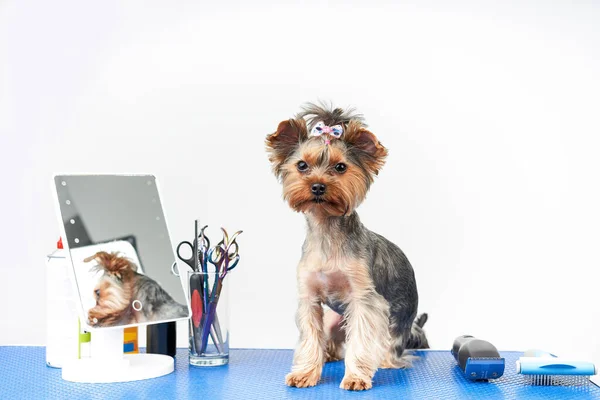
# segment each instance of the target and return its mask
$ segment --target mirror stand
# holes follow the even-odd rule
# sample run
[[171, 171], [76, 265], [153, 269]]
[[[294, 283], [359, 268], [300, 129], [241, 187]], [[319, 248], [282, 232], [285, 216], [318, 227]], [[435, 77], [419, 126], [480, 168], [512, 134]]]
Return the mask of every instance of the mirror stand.
[[[153, 175], [54, 175], [53, 182], [57, 212], [68, 260], [70, 276], [80, 321], [88, 325], [86, 331], [91, 331], [90, 357], [65, 360], [62, 367], [62, 378], [68, 381], [94, 383], [124, 382], [154, 378], [174, 372], [174, 358], [163, 354], [124, 354], [124, 328], [189, 319], [191, 312], [184, 288], [184, 277], [178, 277], [172, 273], [172, 264], [176, 256], [172, 247], [156, 179]], [[61, 287], [55, 287], [56, 294], [61, 294]], [[52, 323], [63, 323], [57, 320]]]
[[154, 378], [169, 374], [174, 371], [174, 359], [170, 356], [158, 354], [123, 354], [123, 341], [124, 329], [120, 328], [94, 330], [91, 345], [91, 357], [70, 360], [62, 366], [62, 378], [67, 381], [85, 383], [105, 383], [135, 381]]

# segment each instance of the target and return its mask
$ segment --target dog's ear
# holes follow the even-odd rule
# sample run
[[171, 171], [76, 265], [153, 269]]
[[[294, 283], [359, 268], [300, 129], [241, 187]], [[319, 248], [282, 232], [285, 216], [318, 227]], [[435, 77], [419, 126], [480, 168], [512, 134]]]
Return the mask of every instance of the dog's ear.
[[387, 149], [382, 145], [374, 134], [368, 130], [358, 121], [350, 121], [343, 136], [343, 140], [349, 145], [349, 150], [353, 152], [357, 155], [357, 159], [361, 161], [372, 174], [377, 175], [379, 171], [384, 164], [388, 153]]
[[275, 133], [268, 135], [266, 139], [266, 147], [270, 162], [272, 163], [272, 168], [275, 175], [279, 176], [281, 172], [281, 167], [290, 154], [297, 148], [297, 146], [308, 138], [306, 123], [303, 119], [289, 119], [279, 123], [278, 127]]
[[120, 257], [117, 252], [111, 253], [100, 251], [93, 255], [84, 259], [84, 262], [89, 262], [95, 260], [98, 264], [95, 268], [99, 270], [104, 270], [105, 273], [115, 275], [119, 280], [123, 280], [123, 275], [137, 271], [137, 265], [132, 262], [128, 259], [124, 257]]

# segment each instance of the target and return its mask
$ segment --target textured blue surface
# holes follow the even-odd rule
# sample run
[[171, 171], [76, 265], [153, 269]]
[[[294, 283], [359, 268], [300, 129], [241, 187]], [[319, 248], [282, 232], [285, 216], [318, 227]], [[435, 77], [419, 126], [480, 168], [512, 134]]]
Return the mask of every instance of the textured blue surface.
[[287, 388], [284, 384], [284, 376], [288, 372], [292, 357], [292, 350], [232, 350], [228, 366], [207, 368], [189, 367], [186, 349], [179, 349], [176, 361], [176, 371], [170, 375], [146, 381], [110, 384], [78, 384], [62, 381], [60, 370], [45, 367], [45, 351], [43, 347], [0, 347], [0, 399], [182, 399], [398, 399], [600, 399], [600, 388], [593, 385], [587, 388], [567, 387], [528, 387], [515, 373], [514, 365], [521, 352], [502, 352], [507, 362], [505, 375], [497, 381], [488, 383], [467, 381], [462, 375], [450, 353], [438, 351], [418, 352], [419, 358], [410, 370], [380, 370], [375, 376], [373, 389], [365, 392], [349, 393], [338, 388], [344, 372], [343, 362], [330, 363], [325, 366], [320, 384], [314, 388], [304, 389]]

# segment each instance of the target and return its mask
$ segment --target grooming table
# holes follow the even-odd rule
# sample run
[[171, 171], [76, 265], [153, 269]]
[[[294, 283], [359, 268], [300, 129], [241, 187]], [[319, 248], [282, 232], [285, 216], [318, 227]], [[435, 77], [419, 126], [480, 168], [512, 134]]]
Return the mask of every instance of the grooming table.
[[41, 347], [0, 347], [0, 399], [156, 399], [356, 399], [554, 399], [558, 400], [577, 399], [600, 399], [600, 388], [592, 384], [588, 387], [536, 387], [525, 385], [515, 371], [515, 362], [522, 352], [501, 352], [506, 361], [506, 371], [501, 379], [491, 382], [468, 382], [462, 375], [449, 351], [420, 351], [415, 353], [420, 357], [409, 370], [379, 370], [375, 376], [373, 389], [365, 392], [347, 392], [337, 388], [344, 374], [343, 361], [325, 364], [320, 385], [307, 389], [287, 388], [283, 379], [291, 366], [292, 350], [249, 350], [235, 349], [230, 352], [230, 365], [221, 367], [189, 367], [186, 349], [178, 349], [175, 372], [166, 376], [149, 380], [123, 383], [103, 384], [79, 384], [63, 381], [60, 370], [45, 366], [45, 349]]

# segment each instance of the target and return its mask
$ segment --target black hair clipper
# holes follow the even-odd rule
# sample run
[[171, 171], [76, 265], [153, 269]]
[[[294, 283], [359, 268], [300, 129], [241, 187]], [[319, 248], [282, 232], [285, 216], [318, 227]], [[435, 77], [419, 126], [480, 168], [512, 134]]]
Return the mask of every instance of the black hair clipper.
[[474, 380], [482, 380], [495, 379], [499, 378], [503, 375], [505, 367], [505, 359], [501, 357], [495, 346], [488, 342], [483, 340], [477, 339], [469, 335], [464, 335], [455, 339], [451, 352], [467, 379]]

